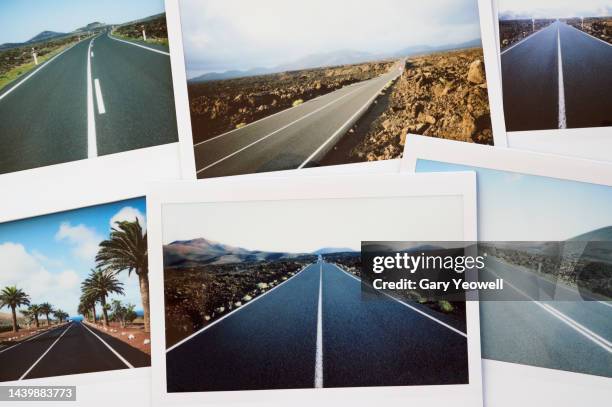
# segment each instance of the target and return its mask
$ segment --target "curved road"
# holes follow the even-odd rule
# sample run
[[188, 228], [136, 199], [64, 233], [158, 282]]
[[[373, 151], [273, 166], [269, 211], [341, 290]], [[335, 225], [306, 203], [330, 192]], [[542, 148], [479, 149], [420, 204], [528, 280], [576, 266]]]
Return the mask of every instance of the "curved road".
[[612, 65], [612, 46], [573, 27], [558, 21], [535, 33], [501, 53], [501, 59], [504, 111], [507, 131], [515, 131], [612, 126], [612, 100], [609, 96], [612, 91], [612, 77], [609, 73]]
[[468, 383], [467, 342], [464, 332], [450, 328], [435, 317], [429, 318], [395, 300], [362, 298], [361, 281], [327, 262], [319, 261], [270, 291], [170, 348], [166, 355], [168, 392], [175, 392], [363, 386], [388, 386]]
[[199, 178], [224, 176], [293, 169], [316, 165], [318, 160], [332, 147], [367, 109], [386, 84], [398, 77], [403, 71], [404, 61], [399, 61], [389, 72], [375, 78], [350, 85], [306, 102], [296, 107], [285, 110], [252, 123], [242, 128], [231, 131], [196, 144], [194, 148], [197, 173]]
[[140, 367], [150, 366], [150, 356], [131, 346], [99, 330], [86, 325], [80, 322], [71, 322], [48, 330], [16, 344], [0, 348], [0, 382], [104, 371]]
[[169, 54], [158, 47], [117, 40], [105, 32], [93, 38], [85, 39], [43, 64], [35, 71], [0, 91], [0, 174], [158, 145], [178, 141]]

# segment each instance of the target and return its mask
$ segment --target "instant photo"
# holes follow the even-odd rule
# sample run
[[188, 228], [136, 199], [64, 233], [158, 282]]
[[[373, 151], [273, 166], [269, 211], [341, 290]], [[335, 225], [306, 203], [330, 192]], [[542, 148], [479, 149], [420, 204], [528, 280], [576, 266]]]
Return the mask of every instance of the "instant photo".
[[[483, 144], [493, 144], [495, 128], [502, 124], [497, 115], [491, 115], [489, 88], [487, 78], [498, 78], [498, 69], [485, 69], [485, 64], [495, 67], [495, 52], [485, 55], [481, 38], [481, 23], [488, 26], [489, 20], [482, 22], [480, 16], [490, 17], [490, 4], [476, 0], [440, 1], [419, 3], [391, 0], [357, 4], [344, 0], [331, 2], [317, 1], [295, 3], [273, 0], [255, 2], [240, 0], [225, 1], [180, 1], [180, 26], [182, 39], [188, 103], [179, 102], [190, 118], [193, 153], [185, 157], [196, 165], [184, 164], [200, 178], [205, 178], [400, 158], [407, 132]], [[179, 20], [177, 16], [168, 23], [178, 30]]]

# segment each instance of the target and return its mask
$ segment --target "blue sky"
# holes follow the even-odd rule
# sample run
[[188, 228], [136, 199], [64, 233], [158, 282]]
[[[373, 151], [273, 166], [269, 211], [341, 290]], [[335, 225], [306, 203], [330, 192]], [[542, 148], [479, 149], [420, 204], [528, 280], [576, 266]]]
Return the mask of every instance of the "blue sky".
[[95, 21], [106, 23], [122, 23], [164, 12], [164, 0], [25, 0], [0, 0], [0, 44], [8, 42], [21, 42], [26, 41], [43, 31], [69, 32]]
[[599, 185], [517, 173], [425, 160], [417, 160], [416, 172], [477, 171], [478, 195], [478, 240], [499, 241], [528, 240], [534, 241], [545, 240], [555, 241], [568, 239], [599, 228], [612, 226], [612, 188]]
[[[0, 278], [0, 287], [16, 285], [28, 293], [34, 303], [48, 302], [72, 315], [76, 314], [80, 293], [80, 285], [95, 265], [95, 256], [100, 242], [108, 238], [112, 222], [119, 220], [133, 220], [137, 218], [145, 224], [145, 198], [138, 198], [16, 221], [0, 224], [0, 262], [3, 268]], [[138, 286], [138, 277], [134, 274], [128, 277], [125, 271], [118, 276], [125, 285], [126, 296], [115, 296], [124, 302], [135, 304], [137, 309], [142, 308]]]
[[352, 0], [313, 0], [305, 1], [269, 0], [234, 0], [230, 1], [208, 0], [181, 0], [180, 7], [184, 49], [188, 78], [212, 71], [243, 70], [259, 67], [271, 67], [293, 62], [305, 56], [341, 50], [351, 50], [376, 54], [393, 52], [415, 45], [442, 45], [458, 43], [480, 38], [480, 29], [477, 0], [432, 0], [424, 1], [384, 0], [356, 2]]

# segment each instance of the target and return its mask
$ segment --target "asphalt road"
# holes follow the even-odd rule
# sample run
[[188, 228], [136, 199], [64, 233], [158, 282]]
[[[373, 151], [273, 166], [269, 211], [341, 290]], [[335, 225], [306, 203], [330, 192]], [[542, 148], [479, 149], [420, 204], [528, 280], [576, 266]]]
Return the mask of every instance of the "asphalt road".
[[369, 106], [385, 85], [403, 72], [403, 65], [401, 60], [387, 73], [375, 78], [345, 87], [306, 102], [300, 106], [285, 110], [255, 122], [245, 127], [228, 132], [199, 143], [194, 146], [197, 173], [199, 178], [203, 178], [292, 169], [317, 165], [317, 161], [334, 145]]
[[[79, 322], [73, 322], [57, 327], [15, 345], [0, 349], [0, 382], [7, 381], [29, 379], [130, 368], [150, 366], [150, 357], [146, 354], [103, 332], [85, 325]], [[109, 346], [115, 351], [110, 351]]]
[[6, 173], [178, 141], [169, 55], [155, 47], [155, 51], [110, 38], [105, 32], [96, 37], [83, 40], [38, 68], [33, 75], [22, 78], [0, 92], [0, 173]]
[[391, 299], [362, 299], [361, 282], [329, 263], [319, 262], [306, 267], [302, 272], [257, 299], [207, 327], [189, 339], [170, 348], [166, 355], [168, 392], [276, 389], [325, 387], [414, 385], [464, 383], [468, 381], [467, 341], [464, 335]]
[[[577, 301], [578, 295], [575, 291], [576, 300], [570, 300], [573, 289], [562, 284], [553, 285], [550, 281], [527, 269], [490, 258], [486, 266], [500, 277], [504, 278], [504, 282], [512, 284], [511, 290], [517, 290], [532, 298], [541, 298], [537, 294], [548, 295], [556, 291], [569, 300], [561, 301], [480, 301], [482, 357], [490, 359], [602, 376], [612, 377], [612, 303], [599, 301]], [[516, 298], [521, 295], [516, 291]]]
[[519, 43], [502, 52], [501, 58], [504, 111], [507, 131], [518, 131], [569, 128], [599, 127], [612, 125], [612, 102], [609, 95], [612, 90], [612, 76], [607, 74], [612, 66], [612, 46], [562, 22], [555, 22]]

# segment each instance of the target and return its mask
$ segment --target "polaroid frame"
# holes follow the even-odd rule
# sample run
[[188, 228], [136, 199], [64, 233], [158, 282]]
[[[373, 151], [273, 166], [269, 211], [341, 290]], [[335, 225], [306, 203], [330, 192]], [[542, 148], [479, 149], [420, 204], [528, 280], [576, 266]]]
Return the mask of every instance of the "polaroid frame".
[[[3, 204], [8, 207], [0, 212], [0, 223], [23, 220], [34, 217], [54, 214], [92, 206], [104, 205], [132, 198], [144, 197], [144, 182], [130, 181], [113, 187], [114, 176], [109, 176], [98, 182], [85, 181], [83, 173], [83, 183], [77, 187], [73, 184], [65, 183], [58, 185], [49, 185], [42, 180], [28, 180], [27, 183], [40, 185], [43, 189], [35, 191], [24, 188], [17, 193], [3, 195]], [[0, 382], [0, 386], [77, 386], [77, 402], [70, 402], [76, 407], [81, 406], [106, 407], [110, 404], [135, 404], [150, 403], [150, 367], [131, 368], [97, 372]], [[61, 174], [70, 174], [71, 166], [78, 166], [79, 162], [58, 166], [52, 169]], [[51, 193], [61, 195], [56, 199], [47, 201], [47, 196], [41, 201], [37, 200], [37, 195]], [[110, 165], [107, 171], [118, 177], [121, 168], [117, 169]], [[22, 405], [37, 405], [36, 401], [26, 402]], [[113, 387], [113, 392], [106, 391], [106, 387]], [[135, 195], [129, 191], [143, 192]], [[160, 150], [161, 156], [166, 153]]]
[[[188, 92], [181, 20], [179, 0], [166, 0], [166, 12], [169, 40], [171, 44], [170, 50], [173, 76], [173, 83], [180, 144], [181, 171], [183, 179], [197, 179]], [[480, 29], [484, 60], [493, 136], [495, 145], [505, 147], [506, 140], [504, 126], [501, 92], [499, 72], [496, 53], [491, 51], [495, 44], [494, 39], [490, 37], [493, 27], [491, 19], [492, 14], [491, 3], [487, 0], [472, 0], [478, 3]], [[337, 167], [350, 164], [339, 164], [325, 167]], [[272, 173], [285, 171], [272, 171]]]
[[[418, 160], [429, 160], [559, 179], [564, 180], [604, 185], [612, 187], [612, 165], [607, 163], [575, 158], [560, 157], [556, 155], [495, 148], [412, 135], [407, 138], [401, 170], [405, 172], [415, 173]], [[493, 407], [513, 407], [519, 405], [554, 405], [560, 407], [569, 407], [585, 403], [584, 393], [588, 391], [589, 403], [593, 405], [604, 405], [608, 402], [612, 383], [612, 379], [598, 376], [486, 359], [482, 359], [485, 405]]]
[[[180, 161], [181, 155], [179, 151], [185, 144], [192, 144], [191, 135], [186, 136], [180, 129], [185, 126], [185, 119], [177, 109], [178, 138], [176, 142], [100, 156], [8, 173], [0, 174], [0, 190], [5, 191], [0, 202], [0, 222], [93, 205], [107, 201], [108, 191], [114, 191], [111, 199], [118, 200], [146, 195], [146, 182], [161, 180], [176, 180], [189, 177], [190, 172], [183, 172]], [[181, 39], [168, 30], [171, 55], [170, 59], [173, 82], [177, 83], [174, 77], [185, 73], [183, 65], [177, 66], [175, 57], [171, 57], [175, 49], [182, 49]], [[169, 11], [166, 6], [166, 20], [170, 20]], [[174, 97], [178, 99], [182, 95], [175, 90]], [[39, 199], [44, 195], [44, 200]]]
[[392, 197], [463, 196], [464, 236], [467, 242], [476, 236], [475, 178], [472, 172], [450, 174], [388, 174], [383, 175], [371, 174], [300, 177], [298, 184], [295, 177], [276, 178], [268, 177], [257, 180], [253, 177], [214, 179], [196, 183], [184, 182], [163, 182], [151, 184], [147, 198], [149, 258], [151, 281], [151, 307], [155, 322], [152, 328], [152, 397], [153, 405], [160, 406], [199, 404], [214, 406], [229, 405], [298, 405], [302, 406], [346, 404], [348, 396], [352, 404], [365, 406], [377, 402], [383, 397], [390, 402], [404, 405], [406, 401], [419, 401], [441, 406], [460, 399], [468, 405], [482, 405], [482, 392], [480, 372], [480, 347], [478, 302], [466, 303], [468, 347], [469, 384], [420, 386], [312, 389], [269, 390], [217, 392], [168, 393], [166, 383], [166, 363], [162, 228], [162, 209], [164, 204], [179, 203], [189, 203], [288, 200], [312, 200], [344, 198]]
[[494, 41], [487, 41], [489, 54], [494, 53], [498, 68], [497, 83], [493, 83], [499, 96], [499, 103], [498, 107], [501, 111], [502, 122], [501, 131], [496, 139], [495, 145], [530, 151], [555, 154], [572, 157], [590, 159], [598, 161], [612, 161], [609, 153], [612, 149], [612, 127], [597, 127], [517, 131], [507, 131], [503, 111], [503, 98], [501, 64], [501, 50], [499, 42], [499, 7], [500, 0], [491, 0], [492, 23], [489, 31], [482, 34]]

